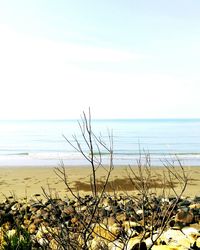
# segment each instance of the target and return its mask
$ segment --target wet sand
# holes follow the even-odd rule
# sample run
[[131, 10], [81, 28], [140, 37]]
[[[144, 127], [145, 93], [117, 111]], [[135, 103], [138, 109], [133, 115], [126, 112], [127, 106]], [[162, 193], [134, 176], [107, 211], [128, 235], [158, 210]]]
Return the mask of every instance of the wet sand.
[[[62, 180], [57, 176], [53, 167], [9, 167], [5, 168], [0, 168], [0, 200], [4, 200], [7, 197], [15, 195], [16, 199], [26, 197], [29, 199], [34, 196], [43, 198], [43, 194], [42, 187], [49, 193], [53, 195], [57, 195], [62, 198], [69, 197], [72, 195], [66, 190], [66, 186]], [[137, 192], [135, 185], [136, 179], [126, 167], [118, 166], [112, 171], [109, 181], [107, 191], [111, 192], [126, 193]], [[65, 167], [68, 181], [73, 189], [81, 194], [91, 193], [90, 190], [90, 182], [91, 168], [86, 166], [78, 167]], [[194, 197], [195, 196], [200, 195], [200, 167], [186, 167], [185, 172], [188, 176], [189, 180], [184, 196]], [[152, 181], [153, 189], [159, 188], [164, 168], [162, 167], [153, 167], [151, 179]], [[107, 170], [101, 168], [96, 172], [97, 178], [97, 187], [100, 188], [105, 180], [107, 174]], [[175, 189], [180, 190], [180, 185], [176, 182], [174, 182]], [[127, 174], [131, 174], [131, 181]]]

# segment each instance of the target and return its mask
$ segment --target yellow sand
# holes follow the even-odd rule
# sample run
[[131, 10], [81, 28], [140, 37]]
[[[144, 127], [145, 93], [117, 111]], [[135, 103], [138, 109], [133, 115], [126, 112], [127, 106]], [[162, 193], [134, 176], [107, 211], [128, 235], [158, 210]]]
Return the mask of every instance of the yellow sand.
[[[0, 168], [0, 200], [3, 200], [5, 197], [12, 196], [15, 194], [16, 198], [21, 198], [25, 197], [30, 198], [37, 194], [43, 195], [41, 186], [48, 192], [56, 193], [62, 198], [70, 195], [70, 193], [66, 191], [66, 187], [63, 181], [61, 181], [55, 173], [53, 167], [9, 167], [7, 168]], [[85, 188], [83, 184], [85, 183], [89, 188], [89, 177], [91, 173], [91, 168], [84, 166], [80, 167], [66, 167], [66, 171], [71, 187], [74, 187], [75, 182], [79, 181], [79, 188], [80, 192], [85, 194], [87, 190], [83, 188]], [[188, 175], [190, 179], [186, 190], [183, 196], [188, 196], [192, 197], [196, 195], [200, 195], [200, 167], [190, 167], [185, 170]], [[125, 186], [128, 179], [126, 168], [121, 166], [117, 166], [111, 174], [110, 181], [119, 180], [120, 184], [120, 189], [118, 186], [117, 188], [119, 192], [130, 190], [129, 186]], [[102, 169], [98, 169], [97, 176], [99, 180], [104, 180], [107, 172]], [[153, 168], [155, 173], [156, 173], [154, 177], [160, 174], [163, 170], [163, 168]]]

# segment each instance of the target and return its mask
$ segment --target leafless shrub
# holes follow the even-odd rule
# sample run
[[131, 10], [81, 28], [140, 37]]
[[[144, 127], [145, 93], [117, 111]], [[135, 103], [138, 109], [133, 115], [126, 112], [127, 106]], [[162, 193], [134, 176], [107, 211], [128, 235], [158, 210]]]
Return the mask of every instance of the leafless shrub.
[[[149, 249], [153, 246], [158, 239], [166, 228], [175, 211], [176, 207], [182, 196], [187, 186], [189, 179], [181, 162], [177, 159], [179, 165], [175, 167], [174, 162], [167, 161], [163, 162], [162, 172], [160, 169], [159, 176], [151, 165], [151, 161], [150, 154], [145, 154], [145, 159], [143, 163], [141, 156], [139, 160], [138, 159], [137, 167], [133, 167], [129, 166], [127, 173], [132, 184], [136, 186], [137, 196], [133, 196], [132, 198], [138, 205], [138, 209], [141, 209], [141, 216], [134, 218], [143, 226], [143, 234], [141, 240], [147, 237], [151, 238], [152, 243]], [[155, 186], [155, 176], [158, 181]], [[177, 192], [177, 184], [179, 189]], [[171, 196], [171, 200], [169, 199]]]
[[[83, 144], [82, 146], [75, 135], [73, 136], [72, 141], [67, 138], [63, 135], [64, 139], [78, 152], [82, 154], [82, 155], [89, 163], [91, 167], [90, 183], [90, 187], [91, 193], [88, 197], [88, 201], [85, 197], [84, 200], [79, 194], [70, 184], [68, 178], [68, 174], [63, 162], [61, 160], [60, 166], [55, 169], [55, 173], [58, 177], [65, 185], [67, 190], [77, 204], [70, 219], [77, 222], [73, 223], [72, 227], [65, 223], [59, 218], [53, 223], [61, 229], [61, 234], [56, 236], [59, 240], [61, 246], [65, 249], [88, 249], [88, 243], [94, 233], [95, 230], [93, 230], [97, 224], [100, 225], [101, 218], [99, 213], [100, 209], [100, 203], [104, 196], [107, 185], [112, 171], [114, 167], [113, 164], [113, 138], [111, 134], [108, 135], [108, 145], [102, 140], [101, 136], [97, 137], [93, 132], [91, 124], [91, 115], [89, 109], [89, 113], [88, 118], [84, 112], [80, 122], [78, 122], [84, 144], [86, 145], [86, 149], [83, 149]], [[97, 173], [100, 168], [103, 168], [106, 174], [105, 179], [98, 188], [97, 185]], [[61, 211], [55, 211], [59, 208], [53, 203], [53, 201], [51, 193], [47, 193], [43, 188], [43, 192], [46, 198], [50, 201], [55, 213], [61, 213]], [[106, 152], [109, 157], [109, 162], [105, 165], [102, 160], [102, 151]], [[64, 239], [65, 245], [61, 240], [64, 234]], [[65, 204], [66, 208], [70, 204]], [[84, 213], [82, 210], [84, 207]]]
[[[55, 173], [58, 177], [65, 185], [67, 191], [73, 199], [63, 202], [58, 199], [53, 198], [51, 193], [43, 189], [43, 192], [50, 205], [53, 217], [49, 219], [54, 227], [58, 229], [54, 233], [50, 232], [52, 238], [59, 248], [56, 249], [108, 249], [109, 242], [120, 249], [125, 250], [133, 235], [127, 232], [126, 227], [131, 228], [132, 222], [136, 222], [138, 229], [137, 235], [144, 247], [143, 240], [150, 236], [151, 241], [150, 250], [167, 226], [180, 198], [185, 190], [188, 180], [181, 162], [179, 162], [179, 168], [168, 162], [164, 163], [162, 176], [155, 176], [155, 172], [151, 165], [150, 155], [147, 152], [144, 164], [140, 158], [136, 167], [129, 166], [127, 170], [127, 175], [130, 184], [138, 195], [131, 195], [124, 193], [125, 199], [130, 200], [131, 212], [123, 205], [121, 208], [125, 217], [122, 221], [114, 214], [113, 216], [116, 223], [116, 227], [114, 231], [109, 226], [109, 218], [102, 214], [102, 204], [105, 199], [111, 198], [106, 192], [112, 186], [114, 197], [111, 201], [116, 201], [118, 196], [114, 183], [111, 185], [110, 180], [111, 173], [114, 169], [113, 158], [113, 138], [112, 134], [108, 134], [108, 143], [103, 141], [101, 136], [96, 136], [93, 132], [91, 122], [91, 115], [89, 110], [88, 118], [84, 112], [81, 120], [78, 124], [80, 129], [85, 148], [75, 136], [70, 140], [63, 135], [64, 139], [89, 162], [91, 167], [90, 182], [90, 194], [84, 197], [79, 194], [69, 182], [69, 174], [62, 161], [59, 167], [55, 168]], [[98, 169], [104, 169], [106, 176], [103, 182], [99, 186], [98, 179]], [[109, 161], [106, 165], [102, 159], [102, 152], [109, 156]], [[96, 248], [92, 247], [93, 242], [93, 238], [99, 239]], [[176, 190], [177, 182], [181, 187], [180, 191]], [[174, 196], [170, 202], [169, 197], [172, 191]], [[115, 239], [118, 239], [118, 243], [115, 243]], [[120, 241], [120, 248], [118, 245]], [[157, 233], [155, 238], [155, 232]]]

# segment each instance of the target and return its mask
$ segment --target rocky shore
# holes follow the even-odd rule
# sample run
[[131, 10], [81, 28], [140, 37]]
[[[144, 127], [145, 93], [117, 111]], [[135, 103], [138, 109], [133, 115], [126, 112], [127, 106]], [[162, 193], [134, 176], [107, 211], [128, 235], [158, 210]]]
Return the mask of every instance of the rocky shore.
[[49, 197], [48, 199], [42, 200], [39, 194], [29, 200], [25, 199], [15, 200], [14, 197], [9, 197], [0, 203], [0, 249], [51, 249], [55, 250], [64, 249], [87, 249], [96, 250], [100, 249], [111, 250], [124, 249], [128, 250], [139, 249], [169, 249], [173, 250], [180, 249], [200, 249], [200, 197], [188, 198], [165, 197], [152, 195], [148, 200], [139, 196], [105, 195], [99, 199], [99, 198], [88, 195], [71, 199], [62, 199]]

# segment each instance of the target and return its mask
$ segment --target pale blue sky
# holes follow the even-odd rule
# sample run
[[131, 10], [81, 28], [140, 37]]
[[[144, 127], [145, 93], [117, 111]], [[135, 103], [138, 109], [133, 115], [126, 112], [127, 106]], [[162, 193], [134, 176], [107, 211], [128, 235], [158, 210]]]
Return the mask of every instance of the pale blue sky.
[[200, 77], [199, 70], [200, 48], [200, 0], [151, 1], [147, 0], [127, 0], [123, 1], [115, 0], [78, 0], [74, 1], [62, 0], [53, 1], [47, 0], [22, 1], [0, 0], [0, 83], [1, 87], [0, 110], [0, 119], [78, 118], [81, 112], [91, 106], [94, 118], [183, 118], [200, 117]]

